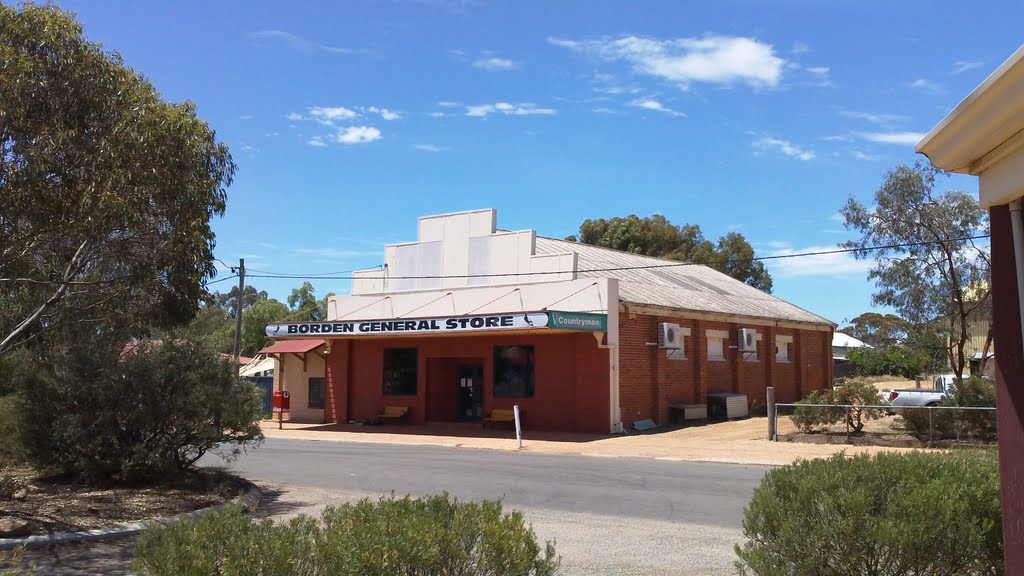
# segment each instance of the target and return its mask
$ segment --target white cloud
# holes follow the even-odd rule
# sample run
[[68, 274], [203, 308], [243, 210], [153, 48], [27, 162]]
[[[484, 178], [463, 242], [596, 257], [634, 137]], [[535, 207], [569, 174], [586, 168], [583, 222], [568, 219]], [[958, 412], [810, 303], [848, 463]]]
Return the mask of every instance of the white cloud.
[[335, 142], [348, 145], [353, 144], [359, 144], [372, 142], [382, 138], [382, 134], [377, 128], [364, 126], [351, 126], [339, 130], [331, 137]]
[[597, 107], [599, 108], [594, 108], [592, 111], [596, 113], [607, 114], [614, 114], [618, 113], [614, 110], [610, 108], [604, 107]]
[[474, 105], [466, 106], [466, 110], [465, 115], [472, 117], [486, 117], [492, 114], [498, 114], [515, 116], [538, 115], [553, 115], [558, 114], [556, 110], [549, 108], [539, 108], [535, 105], [531, 103], [512, 104], [505, 102], [499, 102], [494, 104]]
[[439, 101], [435, 104], [439, 107], [448, 108], [452, 108], [460, 106], [457, 102], [452, 101]]
[[300, 121], [305, 119], [301, 114], [293, 112], [291, 112], [285, 116], [285, 118], [291, 121]]
[[324, 147], [328, 145], [321, 136], [314, 136], [308, 140], [307, 144], [311, 146], [318, 147]]
[[452, 149], [449, 147], [444, 147], [432, 144], [415, 144], [414, 147], [415, 149], [427, 152], [438, 153], [448, 151]]
[[337, 107], [312, 107], [308, 109], [309, 114], [313, 119], [322, 124], [330, 126], [334, 126], [337, 122], [356, 118], [359, 115], [353, 110], [341, 106]]
[[895, 144], [908, 144], [913, 145], [920, 141], [925, 135], [925, 133], [904, 131], [898, 132], [886, 132], [860, 133], [859, 136], [867, 141], [880, 143]]
[[289, 251], [295, 254], [315, 256], [331, 259], [345, 259], [372, 256], [378, 256], [382, 253], [376, 250], [372, 251], [345, 250], [341, 249], [324, 248], [296, 248]]
[[830, 135], [819, 138], [822, 140], [825, 141], [838, 141], [843, 142], [848, 141], [852, 138], [848, 135]]
[[630, 64], [634, 72], [659, 78], [676, 83], [685, 88], [694, 83], [706, 83], [722, 85], [745, 83], [756, 88], [773, 87], [778, 86], [786, 60], [777, 56], [772, 45], [747, 37], [715, 36], [661, 40], [632, 36], [626, 36], [617, 39], [605, 38], [598, 40], [575, 41], [549, 37], [548, 42], [553, 45], [566, 48], [612, 62], [619, 61]]
[[238, 118], [241, 120], [249, 120], [253, 119], [253, 116], [251, 115], [245, 114], [247, 115], [242, 115]]
[[490, 56], [481, 58], [474, 61], [473, 66], [488, 71], [510, 71], [520, 69], [520, 64], [512, 60], [508, 59]]
[[455, 116], [456, 114], [448, 112], [439, 111], [435, 111], [427, 114], [429, 117], [436, 118], [441, 118]]
[[940, 94], [944, 91], [941, 85], [929, 80], [923, 78], [919, 78], [908, 84], [909, 87], [936, 94]]
[[807, 45], [800, 42], [795, 42], [789, 52], [793, 55], [798, 55], [811, 52], [811, 48]]
[[967, 71], [978, 68], [983, 66], [983, 62], [977, 61], [958, 61], [953, 64], [953, 68], [951, 73], [954, 75], [958, 75]]
[[[849, 253], [835, 253], [787, 258], [782, 258], [763, 260], [764, 265], [769, 268], [772, 274], [781, 277], [796, 277], [819, 276], [827, 277], [846, 276], [865, 276], [873, 265], [873, 260], [857, 260]], [[770, 252], [768, 256], [784, 256], [798, 254], [834, 251], [840, 248], [834, 246], [810, 246], [797, 249], [790, 247], [779, 248]]]
[[261, 30], [250, 34], [250, 38], [257, 41], [268, 41], [281, 43], [290, 49], [299, 52], [313, 52], [319, 50], [331, 53], [342, 54], [353, 53], [351, 49], [316, 43], [308, 40], [302, 37], [288, 32], [279, 30]]
[[790, 157], [803, 161], [807, 161], [815, 158], [815, 152], [802, 149], [788, 141], [766, 136], [762, 136], [752, 143], [755, 149], [762, 151], [767, 150], [776, 150]]
[[829, 67], [818, 66], [816, 67], [809, 67], [803, 68], [814, 77], [813, 84], [820, 87], [827, 87], [834, 86], [829, 75], [830, 71]]
[[840, 212], [835, 212], [828, 217], [829, 220], [841, 223], [845, 223], [846, 221], [845, 216]]
[[848, 118], [861, 119], [876, 124], [888, 124], [902, 122], [909, 120], [909, 117], [903, 115], [865, 112], [846, 110], [840, 110], [839, 114]]
[[398, 120], [401, 116], [398, 112], [385, 108], [380, 108], [372, 106], [366, 109], [368, 112], [380, 115], [382, 119], [391, 121], [392, 120]]
[[879, 156], [867, 154], [859, 150], [854, 150], [850, 152], [852, 156], [857, 159], [867, 161], [874, 161], [879, 159]]
[[647, 98], [634, 100], [628, 103], [628, 106], [659, 112], [675, 117], [685, 117], [686, 114], [666, 107], [657, 100]]

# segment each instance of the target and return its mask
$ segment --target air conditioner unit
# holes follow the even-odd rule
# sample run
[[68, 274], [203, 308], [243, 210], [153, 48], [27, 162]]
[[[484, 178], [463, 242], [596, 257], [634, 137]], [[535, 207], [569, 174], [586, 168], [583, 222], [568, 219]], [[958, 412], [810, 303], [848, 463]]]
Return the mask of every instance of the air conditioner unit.
[[670, 349], [681, 349], [681, 340], [680, 325], [673, 323], [659, 323], [658, 328], [658, 344], [659, 348]]
[[746, 395], [734, 393], [711, 393], [707, 395], [707, 406], [708, 418], [713, 419], [729, 419], [745, 417], [749, 415], [747, 399]]
[[756, 352], [757, 348], [757, 332], [753, 329], [742, 328], [738, 330], [738, 352]]

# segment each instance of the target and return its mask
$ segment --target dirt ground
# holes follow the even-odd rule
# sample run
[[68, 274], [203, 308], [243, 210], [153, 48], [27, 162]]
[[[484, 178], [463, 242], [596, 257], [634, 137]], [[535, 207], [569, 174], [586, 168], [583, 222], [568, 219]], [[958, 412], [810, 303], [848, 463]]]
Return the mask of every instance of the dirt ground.
[[197, 474], [183, 480], [155, 487], [135, 488], [129, 487], [97, 488], [57, 479], [37, 478], [32, 470], [22, 468], [13, 471], [29, 486], [26, 491], [13, 500], [0, 500], [0, 518], [12, 518], [27, 521], [31, 524], [33, 534], [41, 534], [115, 527], [155, 518], [166, 517], [223, 503], [238, 495], [245, 488], [241, 480], [221, 473]]

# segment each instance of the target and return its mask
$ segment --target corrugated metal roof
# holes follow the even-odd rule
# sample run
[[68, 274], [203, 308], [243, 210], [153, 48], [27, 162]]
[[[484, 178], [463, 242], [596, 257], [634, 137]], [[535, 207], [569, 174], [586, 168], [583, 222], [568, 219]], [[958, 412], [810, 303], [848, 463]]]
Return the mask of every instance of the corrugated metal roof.
[[298, 340], [287, 340], [277, 341], [257, 353], [262, 354], [291, 353], [301, 354], [306, 353], [325, 343], [325, 341], [320, 339], [300, 339]]
[[719, 313], [728, 315], [834, 325], [831, 321], [757, 289], [707, 266], [683, 263], [610, 249], [538, 236], [536, 240], [536, 254], [549, 254], [575, 252], [578, 256], [578, 278], [603, 277], [619, 279], [620, 298], [622, 302], [691, 311]]

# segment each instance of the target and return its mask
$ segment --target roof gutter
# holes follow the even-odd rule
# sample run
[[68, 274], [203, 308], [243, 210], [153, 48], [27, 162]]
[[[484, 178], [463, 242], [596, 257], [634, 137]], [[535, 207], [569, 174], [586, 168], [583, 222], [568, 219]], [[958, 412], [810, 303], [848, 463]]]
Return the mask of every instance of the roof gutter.
[[740, 323], [758, 326], [764, 326], [828, 332], [834, 331], [838, 325], [830, 322], [816, 323], [774, 319], [706, 312], [640, 304], [620, 302], [620, 311], [632, 314], [636, 313], [674, 317], [681, 317], [717, 322]]

